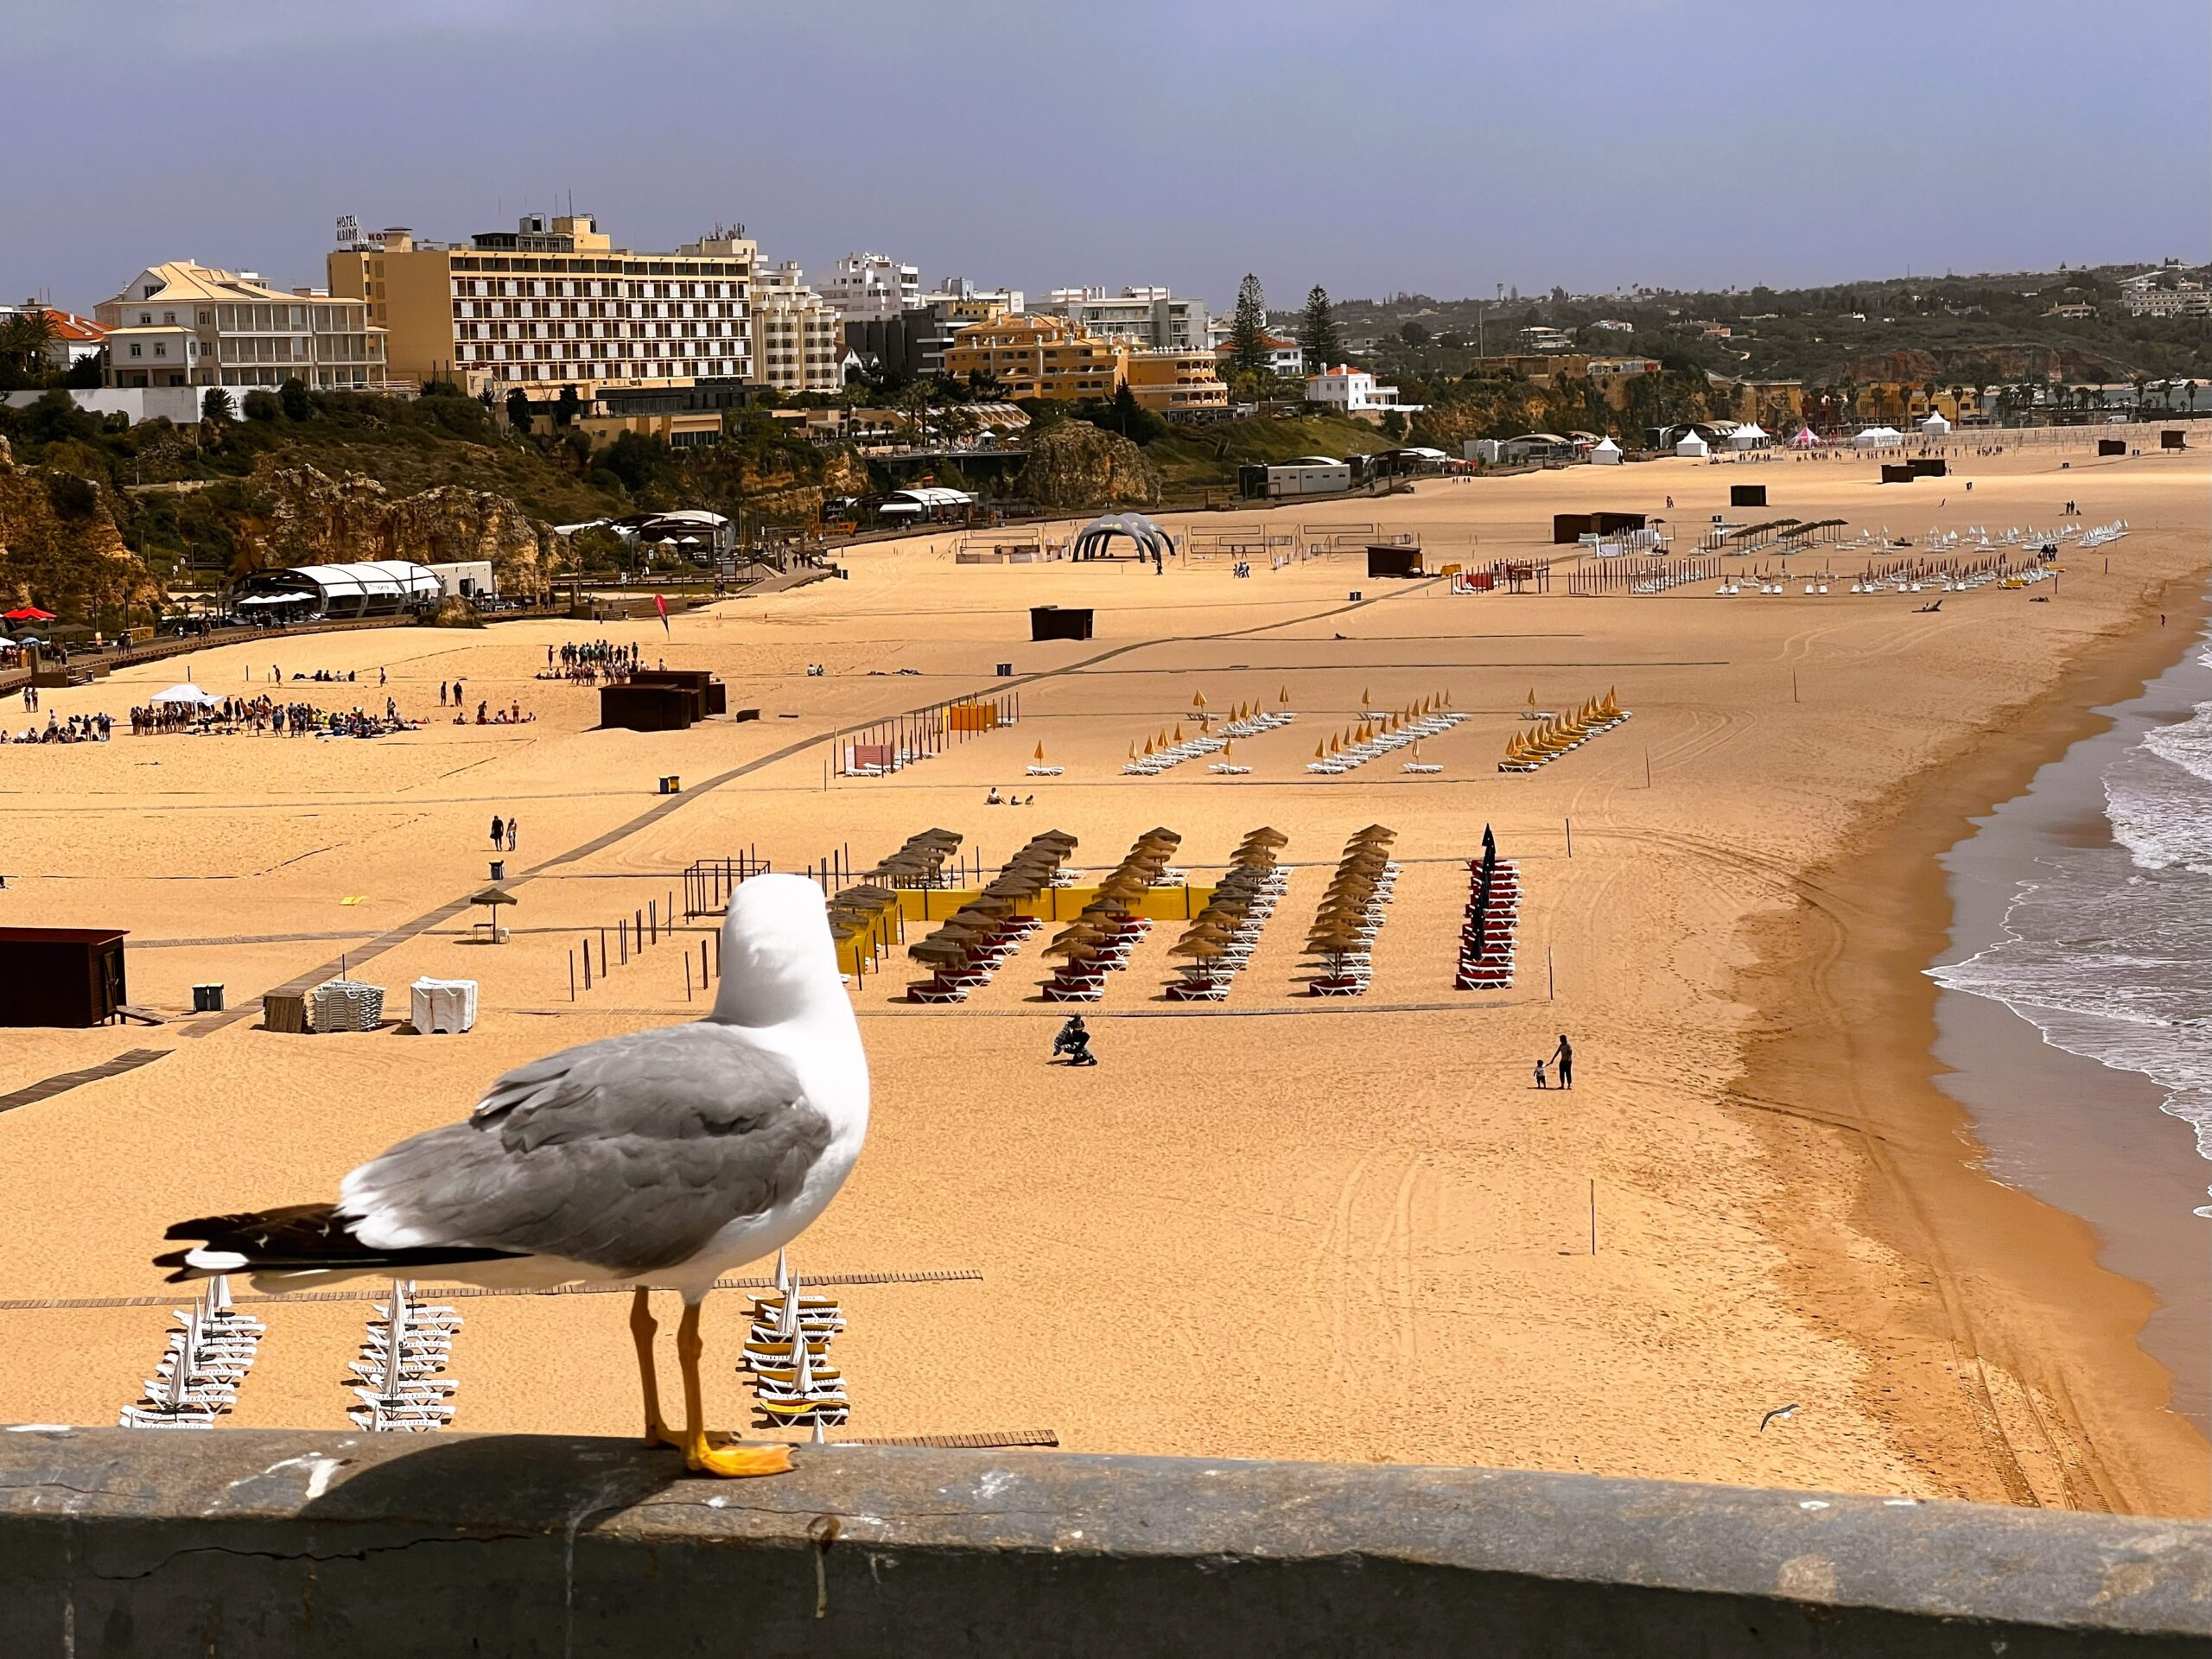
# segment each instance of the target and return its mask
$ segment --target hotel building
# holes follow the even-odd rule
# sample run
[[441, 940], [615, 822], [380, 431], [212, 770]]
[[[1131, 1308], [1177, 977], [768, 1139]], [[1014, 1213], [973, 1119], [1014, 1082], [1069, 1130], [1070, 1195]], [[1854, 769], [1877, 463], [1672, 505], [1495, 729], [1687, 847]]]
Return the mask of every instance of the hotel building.
[[793, 262], [757, 267], [753, 295], [753, 381], [785, 393], [837, 391], [842, 384], [844, 330], [837, 308], [804, 283], [802, 270]]
[[95, 307], [95, 320], [106, 332], [109, 384], [118, 387], [276, 387], [296, 377], [312, 388], [381, 391], [386, 386], [385, 332], [371, 322], [363, 303], [302, 289], [287, 292], [264, 284], [255, 276], [175, 260], [144, 269], [119, 296]]
[[467, 247], [417, 241], [407, 228], [389, 229], [365, 246], [340, 247], [327, 257], [331, 293], [366, 303], [372, 321], [387, 333], [390, 372], [397, 383], [452, 378], [471, 391], [520, 388], [537, 394], [573, 385], [586, 397], [601, 386], [666, 385], [709, 378], [753, 378], [752, 295], [757, 250], [739, 228], [720, 229], [671, 253], [615, 248], [589, 215], [528, 215], [513, 232], [480, 232]]

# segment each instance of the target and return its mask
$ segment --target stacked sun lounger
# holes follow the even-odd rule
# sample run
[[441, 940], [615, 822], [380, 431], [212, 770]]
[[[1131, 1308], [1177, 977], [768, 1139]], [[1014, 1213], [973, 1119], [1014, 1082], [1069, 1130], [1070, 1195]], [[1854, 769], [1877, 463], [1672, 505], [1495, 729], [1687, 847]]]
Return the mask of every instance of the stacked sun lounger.
[[804, 1294], [799, 1276], [790, 1272], [779, 1250], [773, 1291], [757, 1296], [751, 1311], [752, 1322], [739, 1367], [753, 1389], [757, 1427], [842, 1426], [850, 1414], [841, 1370], [829, 1360], [830, 1341], [845, 1328], [845, 1319], [835, 1298]]
[[232, 1302], [226, 1277], [216, 1274], [205, 1281], [201, 1297], [193, 1306], [172, 1312], [177, 1323], [169, 1332], [165, 1353], [139, 1402], [122, 1408], [118, 1426], [127, 1427], [208, 1429], [233, 1407], [238, 1389], [253, 1363], [266, 1327], [261, 1320], [238, 1312]]
[[1548, 720], [1530, 734], [1516, 733], [1510, 738], [1505, 757], [1499, 764], [1500, 772], [1530, 772], [1627, 721], [1631, 713], [1618, 707], [1614, 690], [1610, 689], [1603, 697], [1589, 701], [1570, 718]]
[[318, 1033], [342, 1031], [368, 1032], [376, 1030], [381, 1021], [384, 992], [381, 987], [347, 979], [334, 979], [315, 987], [309, 995], [312, 1028]]
[[454, 1414], [455, 1381], [444, 1375], [454, 1335], [464, 1321], [454, 1308], [420, 1301], [411, 1281], [394, 1281], [388, 1302], [372, 1305], [373, 1316], [356, 1358], [349, 1363], [347, 1386], [359, 1401], [346, 1414], [357, 1427], [370, 1432], [432, 1432], [449, 1425]]
[[1515, 935], [1520, 898], [1516, 868], [1511, 861], [1498, 860], [1492, 830], [1486, 824], [1483, 838], [1483, 855], [1470, 863], [1471, 888], [1454, 984], [1460, 990], [1504, 989], [1512, 984], [1515, 963]]
[[1140, 836], [1116, 868], [1101, 880], [1092, 897], [1072, 924], [1063, 929], [1046, 947], [1046, 954], [1062, 958], [1062, 964], [1041, 987], [1045, 1000], [1060, 1002], [1095, 1002], [1103, 996], [1107, 974], [1126, 966], [1131, 951], [1150, 929], [1150, 922], [1134, 912], [1137, 899], [1152, 887], [1174, 884], [1169, 862], [1181, 838], [1173, 831], [1157, 827]]
[[1047, 888], [1077, 839], [1066, 832], [1049, 831], [1033, 837], [975, 898], [966, 902], [925, 938], [908, 947], [908, 955], [934, 969], [931, 979], [908, 982], [908, 1001], [927, 1003], [963, 1002], [972, 990], [988, 982], [1001, 965], [1044, 924], [1035, 914], [1038, 896]]
[[1287, 878], [1275, 861], [1287, 837], [1269, 827], [1251, 831], [1231, 855], [1229, 870], [1170, 954], [1191, 959], [1191, 966], [1165, 988], [1168, 1000], [1182, 1001], [1219, 1001], [1226, 998], [1232, 978], [1247, 966], [1266, 922], [1280, 902]]
[[1305, 949], [1316, 960], [1316, 976], [1308, 982], [1310, 993], [1318, 997], [1363, 995], [1372, 977], [1371, 948], [1394, 891], [1400, 868], [1387, 856], [1395, 832], [1382, 826], [1371, 824], [1351, 836], [1319, 909]]
[[[1414, 746], [1424, 738], [1438, 735], [1459, 723], [1465, 716], [1440, 705], [1442, 700], [1433, 698], [1410, 709], [1364, 718], [1351, 734], [1349, 743], [1332, 740], [1328, 746], [1317, 746], [1315, 759], [1306, 766], [1309, 774], [1336, 775], [1354, 770], [1373, 759]], [[1441, 768], [1430, 766], [1423, 769], [1435, 771]]]

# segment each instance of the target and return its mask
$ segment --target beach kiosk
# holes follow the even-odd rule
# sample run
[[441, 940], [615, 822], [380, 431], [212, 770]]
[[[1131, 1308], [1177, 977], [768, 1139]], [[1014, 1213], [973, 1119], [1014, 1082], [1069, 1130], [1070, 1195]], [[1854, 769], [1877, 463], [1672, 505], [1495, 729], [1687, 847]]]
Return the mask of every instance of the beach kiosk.
[[128, 931], [106, 928], [0, 927], [0, 1027], [90, 1027], [119, 1018], [128, 1003], [123, 941]]

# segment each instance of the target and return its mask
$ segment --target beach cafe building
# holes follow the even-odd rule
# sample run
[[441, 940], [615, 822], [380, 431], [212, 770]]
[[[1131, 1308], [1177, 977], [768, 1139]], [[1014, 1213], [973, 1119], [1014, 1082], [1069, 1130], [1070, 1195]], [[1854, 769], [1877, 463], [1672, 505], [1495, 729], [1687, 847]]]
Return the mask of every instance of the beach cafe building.
[[319, 618], [335, 619], [387, 615], [436, 607], [444, 592], [439, 575], [428, 567], [405, 561], [378, 561], [357, 563], [312, 565], [257, 572], [243, 578], [233, 590], [232, 606], [244, 619], [279, 622]]

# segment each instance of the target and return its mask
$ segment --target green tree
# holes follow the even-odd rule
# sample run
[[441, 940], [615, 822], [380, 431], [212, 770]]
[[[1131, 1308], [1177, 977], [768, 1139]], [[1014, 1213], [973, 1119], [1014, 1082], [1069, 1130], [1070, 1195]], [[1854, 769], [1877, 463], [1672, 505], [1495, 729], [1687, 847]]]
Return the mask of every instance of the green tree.
[[1301, 315], [1298, 336], [1308, 374], [1319, 374], [1343, 360], [1344, 352], [1335, 323], [1332, 305], [1325, 289], [1318, 284], [1309, 291]]
[[1404, 416], [1398, 409], [1387, 409], [1381, 418], [1380, 429], [1384, 435], [1395, 442], [1402, 442], [1407, 434], [1407, 424]]
[[556, 429], [565, 429], [574, 422], [582, 410], [582, 402], [574, 385], [563, 384], [556, 398], [552, 419]]
[[107, 358], [105, 350], [98, 353], [83, 354], [73, 359], [63, 375], [62, 384], [65, 388], [74, 390], [97, 389], [104, 384]]
[[521, 389], [516, 388], [506, 393], [505, 408], [509, 424], [517, 435], [526, 436], [531, 433], [533, 411], [531, 400]]
[[209, 387], [202, 398], [201, 416], [203, 423], [219, 425], [234, 419], [234, 406], [229, 392], [221, 386]]
[[1232, 318], [1230, 344], [1229, 365], [1235, 371], [1258, 373], [1267, 365], [1265, 296], [1256, 275], [1248, 273], [1241, 281]]
[[16, 312], [0, 321], [0, 390], [27, 390], [43, 383], [50, 370], [48, 350], [54, 337], [52, 322], [42, 308], [34, 308]]
[[1417, 348], [1428, 343], [1431, 338], [1428, 329], [1416, 321], [1408, 321], [1402, 325], [1399, 330], [1400, 338], [1403, 343]]
[[287, 378], [279, 387], [276, 396], [285, 418], [295, 422], [304, 422], [311, 418], [313, 409], [307, 385], [298, 376]]
[[248, 422], [264, 423], [275, 420], [281, 411], [281, 403], [278, 396], [262, 388], [247, 391], [241, 401], [242, 414]]

